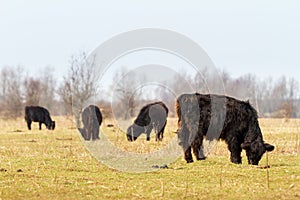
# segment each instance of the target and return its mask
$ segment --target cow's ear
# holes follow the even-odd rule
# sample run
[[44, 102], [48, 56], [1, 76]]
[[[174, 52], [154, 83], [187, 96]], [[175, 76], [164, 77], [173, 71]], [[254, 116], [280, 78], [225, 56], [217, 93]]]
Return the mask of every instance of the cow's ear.
[[267, 151], [273, 151], [275, 148], [273, 145], [266, 143], [264, 143], [265, 146]]
[[250, 149], [251, 145], [250, 143], [242, 143], [241, 146], [241, 148], [246, 150]]

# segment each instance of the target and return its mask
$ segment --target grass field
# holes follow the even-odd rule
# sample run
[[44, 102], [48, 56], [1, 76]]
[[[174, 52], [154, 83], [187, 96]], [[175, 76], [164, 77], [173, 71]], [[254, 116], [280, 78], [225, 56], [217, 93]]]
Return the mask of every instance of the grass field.
[[[251, 166], [247, 164], [245, 155], [243, 151], [243, 164], [239, 165], [231, 164], [229, 160], [229, 153], [226, 146], [223, 142], [219, 142], [208, 156], [207, 160], [186, 164], [181, 154], [173, 163], [168, 165], [169, 169], [161, 169], [153, 172], [141, 173], [131, 173], [118, 171], [107, 167], [92, 157], [79, 136], [71, 120], [63, 117], [54, 117], [57, 129], [53, 131], [45, 130], [39, 131], [36, 123], [31, 131], [27, 130], [24, 119], [12, 120], [0, 120], [0, 200], [9, 199], [185, 199], [300, 199], [300, 158], [299, 154], [300, 142], [300, 120], [292, 119], [287, 122], [280, 119], [260, 119], [260, 124], [266, 141], [277, 147], [273, 152], [264, 155], [258, 166]], [[106, 128], [104, 123], [100, 130], [106, 133], [112, 144], [125, 151], [143, 153], [154, 152], [165, 146], [175, 137], [176, 119], [169, 119], [163, 142], [159, 143], [155, 142], [152, 135], [150, 142], [146, 142], [144, 137], [139, 138], [136, 142], [132, 143], [127, 142], [123, 133], [115, 128]], [[268, 159], [270, 168], [265, 168]]]

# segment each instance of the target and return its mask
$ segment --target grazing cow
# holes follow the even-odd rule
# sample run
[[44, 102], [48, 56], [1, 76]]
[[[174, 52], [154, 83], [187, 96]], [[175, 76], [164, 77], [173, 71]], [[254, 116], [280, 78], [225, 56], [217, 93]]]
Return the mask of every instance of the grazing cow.
[[39, 122], [39, 130], [41, 130], [42, 123], [43, 124], [45, 124], [48, 130], [54, 130], [55, 128], [55, 121], [52, 121], [48, 110], [42, 107], [38, 106], [26, 106], [25, 109], [25, 121], [26, 119], [28, 129], [31, 130], [31, 123], [34, 122]]
[[266, 143], [264, 143], [262, 134], [259, 126], [257, 113], [255, 109], [247, 102], [242, 101], [226, 96], [207, 94], [207, 95], [195, 93], [196, 94], [184, 94], [178, 97], [176, 104], [176, 109], [178, 117], [178, 133], [179, 145], [183, 147], [185, 159], [188, 163], [193, 162], [191, 151], [192, 148], [197, 161], [205, 159], [203, 152], [203, 139], [205, 135], [207, 140], [220, 139], [225, 140], [231, 153], [231, 162], [238, 164], [242, 163], [241, 154], [242, 149], [246, 150], [246, 154], [248, 159], [248, 164], [257, 165], [265, 152], [274, 150], [274, 146]]
[[100, 139], [99, 136], [99, 126], [101, 125], [102, 121], [102, 115], [99, 108], [97, 106], [93, 105], [90, 105], [84, 109], [82, 113], [82, 116], [83, 128], [78, 128], [78, 129], [82, 136], [85, 140], [91, 140], [89, 139], [95, 140]]
[[130, 126], [127, 130], [127, 137], [128, 141], [135, 141], [142, 133], [146, 133], [146, 140], [149, 141], [150, 139], [150, 134], [153, 128], [155, 130], [156, 136], [156, 141], [160, 141], [163, 139], [163, 135], [166, 124], [167, 123], [168, 109], [164, 103], [162, 102], [153, 102], [155, 103], [148, 104], [141, 109], [136, 119], [135, 118], [134, 124]]

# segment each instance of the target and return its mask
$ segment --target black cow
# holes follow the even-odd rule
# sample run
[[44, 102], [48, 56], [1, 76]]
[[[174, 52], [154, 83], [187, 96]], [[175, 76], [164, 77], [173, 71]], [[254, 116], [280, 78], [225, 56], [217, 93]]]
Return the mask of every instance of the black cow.
[[227, 96], [208, 94], [184, 94], [178, 97], [176, 104], [176, 108], [178, 117], [178, 133], [179, 145], [183, 147], [186, 163], [193, 162], [191, 151], [191, 147], [197, 160], [205, 159], [202, 146], [204, 135], [207, 140], [220, 139], [225, 140], [231, 153], [231, 162], [239, 164], [242, 163], [241, 154], [242, 149], [246, 150], [246, 154], [248, 159], [248, 164], [257, 165], [265, 152], [274, 150], [274, 146], [266, 143], [264, 143], [262, 134], [259, 126], [257, 112], [248, 102], [241, 101]]
[[155, 103], [148, 104], [141, 109], [137, 117], [134, 122], [134, 124], [130, 126], [127, 130], [127, 137], [128, 141], [135, 141], [142, 133], [146, 133], [147, 141], [151, 140], [150, 139], [150, 134], [153, 128], [155, 130], [156, 136], [156, 141], [160, 141], [163, 139], [163, 135], [165, 127], [167, 122], [168, 110], [167, 106], [162, 102], [153, 102]]
[[82, 113], [82, 116], [83, 128], [78, 128], [78, 129], [82, 136], [85, 140], [91, 140], [89, 139], [95, 140], [100, 139], [99, 136], [99, 128], [102, 122], [102, 115], [99, 108], [97, 106], [93, 105], [90, 105], [84, 109]]
[[25, 109], [25, 119], [27, 123], [28, 129], [31, 130], [31, 123], [34, 122], [39, 122], [39, 130], [41, 130], [42, 123], [43, 124], [45, 124], [48, 130], [54, 130], [55, 128], [55, 121], [52, 121], [48, 110], [42, 107], [38, 106], [26, 106]]

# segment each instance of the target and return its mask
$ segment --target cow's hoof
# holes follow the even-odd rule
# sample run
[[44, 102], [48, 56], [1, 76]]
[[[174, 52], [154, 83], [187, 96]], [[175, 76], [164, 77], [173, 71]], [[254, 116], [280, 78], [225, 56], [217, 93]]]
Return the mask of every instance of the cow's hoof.
[[186, 160], [187, 163], [192, 163], [193, 162], [192, 158], [191, 160]]
[[201, 157], [197, 158], [197, 160], [205, 160], [207, 158], [205, 157]]
[[164, 169], [168, 169], [168, 167], [165, 163], [164, 165], [160, 166], [160, 168]]
[[232, 161], [233, 164], [242, 164], [242, 162], [240, 161]]

